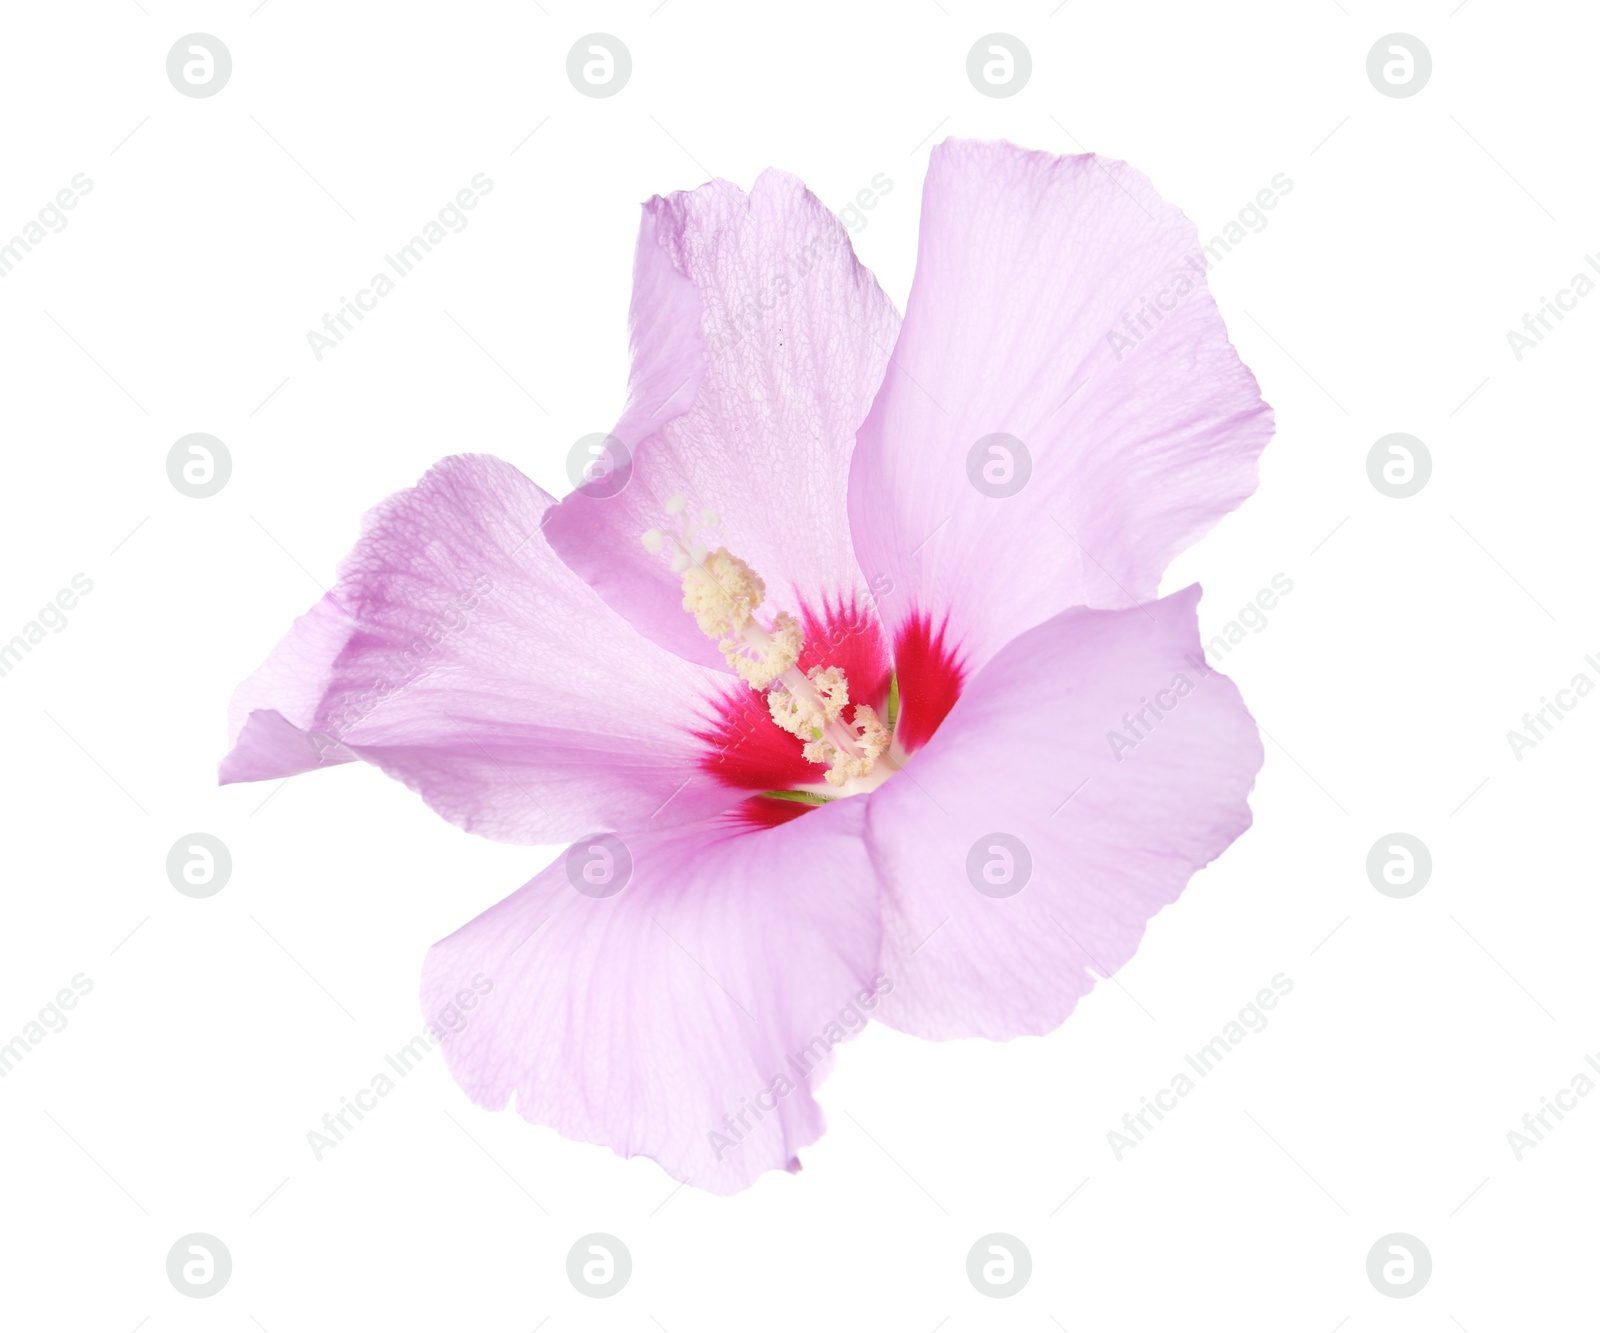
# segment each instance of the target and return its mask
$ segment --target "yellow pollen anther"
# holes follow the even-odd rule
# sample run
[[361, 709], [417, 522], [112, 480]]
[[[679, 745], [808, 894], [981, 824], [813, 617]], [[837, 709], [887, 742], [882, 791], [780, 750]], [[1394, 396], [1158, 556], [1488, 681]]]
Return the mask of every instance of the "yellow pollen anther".
[[718, 645], [726, 660], [754, 690], [765, 690], [786, 673], [794, 670], [804, 646], [802, 628], [792, 615], [780, 611], [769, 630], [764, 631], [752, 621], [745, 626], [741, 635], [723, 638]]
[[756, 691], [766, 691], [769, 711], [775, 723], [801, 741], [807, 761], [829, 765], [826, 780], [837, 787], [869, 775], [892, 741], [889, 732], [869, 705], [857, 705], [849, 723], [843, 717], [850, 700], [848, 682], [841, 668], [817, 666], [802, 675], [797, 665], [805, 644], [799, 621], [789, 612], [777, 612], [766, 625], [756, 615], [766, 596], [765, 583], [747, 563], [724, 548], [710, 550], [697, 539], [702, 529], [717, 526], [717, 514], [706, 508], [695, 521], [688, 516], [686, 498], [677, 494], [666, 502], [667, 513], [677, 519], [677, 532], [655, 528], [643, 534], [643, 546], [653, 554], [671, 548], [670, 567], [682, 576], [683, 605], [737, 673]]
[[684, 571], [682, 579], [684, 609], [693, 614], [702, 633], [712, 638], [737, 637], [750, 623], [754, 611], [765, 599], [765, 584], [744, 562], [723, 549], [718, 549]]

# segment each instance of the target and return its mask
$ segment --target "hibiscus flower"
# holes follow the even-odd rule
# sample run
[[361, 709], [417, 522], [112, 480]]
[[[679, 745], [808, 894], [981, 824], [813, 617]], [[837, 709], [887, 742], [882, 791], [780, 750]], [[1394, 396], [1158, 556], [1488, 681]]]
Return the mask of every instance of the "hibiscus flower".
[[1263, 756], [1254, 724], [1232, 684], [1205, 665], [1196, 624], [1197, 587], [1159, 598], [1165, 565], [1251, 492], [1273, 420], [1203, 284], [1195, 227], [1125, 163], [950, 140], [933, 151], [923, 197], [918, 262], [904, 320], [855, 256], [840, 222], [793, 177], [769, 170], [748, 194], [721, 180], [645, 204], [635, 263], [630, 381], [607, 472], [558, 502], [504, 461], [453, 456], [373, 511], [332, 592], [302, 618], [234, 698], [223, 781], [262, 780], [360, 759], [386, 771], [463, 830], [514, 843], [574, 842], [567, 855], [428, 952], [421, 991], [455, 1078], [472, 1100], [627, 1155], [648, 1154], [676, 1178], [725, 1194], [797, 1159], [824, 1127], [814, 1093], [841, 1043], [871, 1018], [925, 1038], [1045, 1034], [1132, 955], [1149, 919], [1250, 824], [1247, 795]]

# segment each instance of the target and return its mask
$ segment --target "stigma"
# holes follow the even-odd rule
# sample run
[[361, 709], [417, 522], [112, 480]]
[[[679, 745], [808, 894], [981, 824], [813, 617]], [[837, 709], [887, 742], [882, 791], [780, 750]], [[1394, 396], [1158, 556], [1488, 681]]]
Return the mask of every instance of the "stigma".
[[779, 610], [764, 620], [758, 613], [766, 599], [765, 581], [744, 561], [724, 548], [711, 548], [705, 534], [719, 525], [715, 512], [702, 509], [697, 518], [690, 517], [684, 496], [673, 496], [665, 505], [674, 527], [653, 529], [642, 535], [647, 551], [668, 554], [670, 568], [681, 576], [684, 610], [693, 615], [701, 632], [714, 641], [731, 668], [754, 690], [764, 693], [772, 721], [799, 741], [806, 761], [827, 766], [826, 779], [834, 787], [874, 785], [889, 774], [875, 771], [882, 761], [887, 768], [891, 734], [869, 704], [850, 704], [848, 679], [839, 667], [818, 665], [803, 673], [797, 666], [804, 648], [803, 629], [794, 614]]

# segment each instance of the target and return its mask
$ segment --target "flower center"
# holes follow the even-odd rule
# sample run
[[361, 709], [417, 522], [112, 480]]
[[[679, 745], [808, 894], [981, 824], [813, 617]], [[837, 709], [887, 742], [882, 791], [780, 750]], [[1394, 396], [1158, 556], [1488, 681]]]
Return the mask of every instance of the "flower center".
[[682, 576], [683, 608], [694, 615], [701, 631], [714, 641], [729, 664], [752, 689], [764, 694], [772, 721], [799, 740], [805, 760], [828, 765], [826, 782], [851, 794], [876, 787], [900, 766], [901, 759], [890, 754], [891, 732], [868, 704], [850, 705], [849, 682], [840, 667], [820, 664], [803, 673], [797, 665], [805, 646], [801, 622], [790, 612], [778, 611], [764, 621], [757, 613], [767, 597], [764, 581], [745, 561], [723, 548], [711, 549], [702, 537], [719, 522], [710, 509], [691, 519], [683, 496], [673, 496], [665, 506], [677, 525], [672, 529], [653, 529], [643, 535], [644, 546], [653, 553], [669, 552], [670, 567]]

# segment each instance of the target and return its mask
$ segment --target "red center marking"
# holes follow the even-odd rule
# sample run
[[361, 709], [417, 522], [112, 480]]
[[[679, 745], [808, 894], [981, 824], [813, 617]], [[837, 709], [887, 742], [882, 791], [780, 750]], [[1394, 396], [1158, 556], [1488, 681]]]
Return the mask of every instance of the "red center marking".
[[[881, 622], [871, 608], [860, 606], [853, 597], [848, 602], [824, 603], [820, 613], [803, 606], [801, 612], [806, 645], [798, 664], [803, 672], [820, 665], [841, 667], [849, 682], [850, 704], [845, 716], [851, 718], [855, 704], [868, 704], [886, 721], [890, 680], [898, 668], [900, 713], [895, 736], [907, 754], [922, 746], [933, 735], [960, 695], [965, 673], [953, 650], [945, 644], [944, 623], [934, 632], [929, 615], [915, 612], [899, 631], [892, 662]], [[724, 785], [753, 793], [787, 790], [804, 785], [825, 783], [827, 766], [805, 761], [796, 738], [773, 723], [763, 694], [732, 680], [722, 694], [708, 703], [715, 720], [693, 733], [707, 746], [699, 767]], [[731, 813], [741, 822], [770, 827], [796, 818], [816, 807], [802, 802], [752, 795]]]

